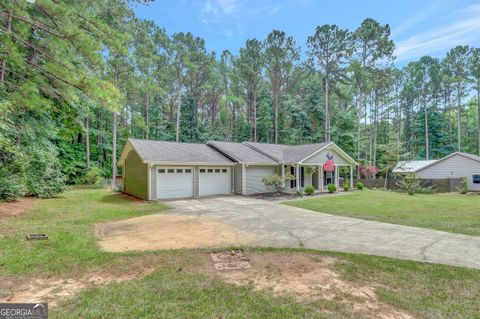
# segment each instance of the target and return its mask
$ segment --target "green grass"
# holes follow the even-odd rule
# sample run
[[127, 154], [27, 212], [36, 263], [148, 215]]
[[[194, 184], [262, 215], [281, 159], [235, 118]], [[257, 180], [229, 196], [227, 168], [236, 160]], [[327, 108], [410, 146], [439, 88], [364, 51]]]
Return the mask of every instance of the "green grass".
[[[50, 309], [52, 318], [359, 318], [358, 314], [351, 313], [348, 299], [331, 301], [322, 299], [311, 303], [302, 304], [294, 300], [293, 296], [275, 297], [267, 292], [254, 291], [251, 285], [239, 286], [227, 284], [201, 271], [209, 257], [204, 250], [185, 250], [129, 253], [116, 254], [101, 251], [94, 238], [93, 225], [100, 221], [132, 217], [165, 210], [165, 205], [133, 202], [119, 195], [101, 190], [72, 190], [59, 199], [40, 200], [36, 206], [27, 213], [8, 221], [5, 226], [11, 231], [6, 237], [0, 238], [0, 280], [16, 277], [21, 281], [41, 277], [68, 278], [103, 271], [116, 274], [132, 272], [142, 267], [154, 267], [156, 271], [145, 277], [86, 290]], [[343, 279], [361, 285], [374, 285], [379, 287], [376, 292], [381, 301], [408, 312], [420, 318], [480, 318], [480, 270], [469, 269], [362, 255], [301, 250], [279, 250], [265, 248], [254, 251], [276, 251], [293, 254], [300, 251], [339, 258], [339, 262], [334, 266]], [[47, 241], [24, 241], [24, 235], [30, 232], [47, 232], [51, 238]], [[361, 196], [379, 196], [376, 191], [337, 198]]]
[[172, 270], [161, 269], [143, 279], [137, 280], [133, 283], [115, 283], [104, 288], [92, 289], [81, 294], [71, 301], [64, 303], [58, 312], [54, 312], [54, 317], [63, 318], [172, 318], [270, 318], [326, 318], [326, 316], [320, 316], [313, 308], [297, 303], [292, 297], [275, 298], [265, 293], [255, 292], [248, 286], [242, 286], [238, 287], [220, 282], [204, 275], [192, 274], [178, 274]]
[[473, 196], [454, 194], [417, 194], [412, 196], [402, 193], [372, 190], [365, 190], [342, 196], [326, 197], [287, 202], [285, 204], [325, 213], [390, 223], [427, 228], [476, 236], [480, 236], [480, 196]]
[[[147, 277], [130, 282], [114, 283], [102, 288], [90, 289], [63, 303], [53, 311], [54, 318], [99, 318], [108, 313], [106, 317], [133, 318], [142, 317], [171, 318], [361, 318], [358, 313], [353, 313], [349, 308], [349, 298], [331, 301], [322, 299], [306, 304], [295, 302], [293, 298], [287, 296], [274, 298], [266, 292], [255, 292], [249, 285], [237, 286], [226, 284], [214, 278], [196, 273], [177, 273], [177, 265], [187, 266], [187, 262], [177, 260], [175, 264], [160, 264], [155, 272]], [[461, 268], [381, 257], [341, 253], [321, 252], [309, 250], [263, 248], [254, 251], [263, 251], [285, 253], [307, 252], [324, 256], [333, 256], [341, 260], [334, 267], [341, 275], [343, 279], [359, 285], [377, 285], [376, 293], [381, 301], [398, 309], [402, 309], [419, 318], [437, 319], [466, 318], [480, 318], [480, 270]]]
[[[74, 190], [67, 192], [60, 198], [41, 200], [27, 213], [16, 219], [7, 220], [6, 225], [12, 232], [0, 239], [0, 274], [22, 274], [49, 273], [56, 274], [74, 272], [82, 272], [90, 267], [107, 264], [115, 258], [115, 254], [102, 252], [95, 242], [93, 224], [106, 220], [121, 219], [159, 212], [166, 209], [166, 205], [134, 202], [119, 194], [107, 191], [89, 189], [91, 190]], [[25, 236], [29, 233], [46, 233], [50, 238], [45, 241], [26, 241]]]

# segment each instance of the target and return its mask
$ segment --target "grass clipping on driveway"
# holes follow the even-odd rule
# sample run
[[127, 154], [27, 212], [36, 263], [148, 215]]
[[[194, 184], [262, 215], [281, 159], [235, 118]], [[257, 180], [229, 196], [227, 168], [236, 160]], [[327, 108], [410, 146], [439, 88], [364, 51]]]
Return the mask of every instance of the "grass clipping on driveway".
[[285, 202], [285, 204], [320, 212], [331, 214], [396, 224], [426, 228], [469, 235], [480, 236], [480, 196], [462, 195], [454, 193], [444, 194], [417, 194], [413, 196], [397, 192], [373, 190], [365, 190], [356, 192], [347, 196], [338, 196], [308, 199], [299, 201]]
[[[165, 205], [134, 201], [122, 195], [102, 190], [77, 190], [66, 192], [62, 198], [41, 200], [31, 209], [18, 217], [1, 221], [7, 234], [0, 238], [0, 301], [13, 296], [29, 298], [29, 288], [35, 283], [32, 293], [37, 293], [40, 287], [49, 294], [36, 298], [51, 297], [57, 305], [51, 307], [51, 318], [137, 318], [141, 317], [172, 318], [347, 318], [373, 317], [371, 308], [358, 306], [376, 301], [400, 316], [407, 314], [421, 318], [475, 318], [480, 312], [480, 270], [419, 263], [372, 256], [292, 250], [247, 249], [246, 253], [251, 257], [252, 268], [245, 273], [216, 273], [207, 251], [197, 250], [181, 250], [146, 252], [110, 253], [101, 250], [94, 236], [94, 225], [103, 221], [124, 219], [159, 212], [166, 209]], [[32, 232], [46, 232], [50, 238], [46, 241], [26, 241], [24, 235]], [[319, 259], [318, 265], [305, 261], [306, 255], [310, 259]], [[294, 286], [285, 282], [287, 277], [295, 281]], [[340, 285], [329, 289], [336, 279]], [[332, 277], [322, 279], [318, 272]], [[363, 292], [374, 296], [362, 297]]]

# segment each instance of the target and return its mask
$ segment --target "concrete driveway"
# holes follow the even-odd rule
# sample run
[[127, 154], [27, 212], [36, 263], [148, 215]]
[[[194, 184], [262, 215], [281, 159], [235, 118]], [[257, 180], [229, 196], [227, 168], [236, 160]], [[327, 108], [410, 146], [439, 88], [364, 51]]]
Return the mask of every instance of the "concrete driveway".
[[323, 250], [358, 253], [476, 268], [480, 269], [480, 237], [469, 236], [419, 228], [363, 220], [320, 213], [263, 200], [239, 196], [210, 198], [173, 201], [169, 203], [174, 209], [159, 214], [100, 224], [97, 230], [100, 244], [107, 250], [117, 251], [151, 249], [217, 247], [243, 245], [285, 248], [289, 247], [296, 248], [300, 247]]

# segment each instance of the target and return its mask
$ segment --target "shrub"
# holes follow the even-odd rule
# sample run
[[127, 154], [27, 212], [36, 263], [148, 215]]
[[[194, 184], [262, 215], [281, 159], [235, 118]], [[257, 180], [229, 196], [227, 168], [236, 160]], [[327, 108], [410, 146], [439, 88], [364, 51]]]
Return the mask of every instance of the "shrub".
[[55, 148], [46, 146], [48, 147], [42, 148], [34, 147], [31, 151], [32, 156], [30, 161], [27, 166], [26, 173], [26, 186], [29, 194], [43, 198], [48, 198], [53, 197], [64, 191], [66, 187], [65, 183], [66, 179], [65, 175], [61, 172], [60, 165]]
[[363, 183], [359, 181], [360, 182], [357, 182], [356, 186], [358, 190], [363, 190], [364, 186], [364, 184]]
[[[282, 177], [277, 174], [270, 174], [272, 175], [268, 175], [262, 179], [262, 182], [265, 186], [274, 188], [277, 194], [281, 192], [283, 190], [282, 183]], [[290, 180], [295, 179], [293, 175], [289, 173], [285, 173], [285, 183], [289, 182]]]
[[88, 172], [85, 175], [82, 180], [82, 184], [89, 185], [101, 186], [103, 181], [103, 179], [102, 172], [100, 168], [96, 166], [92, 166]]
[[328, 184], [327, 187], [329, 193], [334, 193], [336, 190], [337, 189], [335, 184]]
[[303, 195], [303, 191], [302, 190], [298, 190], [295, 192], [295, 196], [298, 197], [302, 197]]
[[421, 189], [420, 181], [415, 173], [408, 173], [404, 174], [400, 174], [398, 178], [397, 185], [400, 189], [401, 190], [408, 193], [408, 195], [412, 196]]
[[306, 186], [304, 190], [307, 195], [311, 195], [314, 194], [315, 190], [315, 188], [311, 185], [307, 185], [309, 186]]
[[468, 179], [465, 177], [464, 176], [461, 180], [459, 192], [461, 193], [459, 194], [467, 194], [468, 192]]
[[348, 182], [346, 181], [344, 181], [342, 185], [344, 191], [348, 191], [350, 190], [350, 186]]
[[0, 201], [12, 201], [19, 197], [23, 195], [23, 191], [24, 187], [20, 177], [17, 175], [8, 175], [0, 174]]

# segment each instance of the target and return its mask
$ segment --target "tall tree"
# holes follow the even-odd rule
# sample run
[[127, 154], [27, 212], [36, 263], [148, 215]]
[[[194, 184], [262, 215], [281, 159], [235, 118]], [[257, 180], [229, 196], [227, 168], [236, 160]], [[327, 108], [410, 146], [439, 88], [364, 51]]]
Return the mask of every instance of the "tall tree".
[[[296, 45], [295, 41], [292, 36], [287, 36], [284, 31], [273, 30], [267, 37], [264, 43], [265, 47], [267, 76], [269, 85], [274, 100], [273, 104], [274, 116], [274, 143], [279, 143], [278, 122], [278, 115], [280, 100], [286, 91], [294, 74], [295, 64], [300, 59], [300, 49]], [[286, 112], [283, 112], [284, 130], [286, 127]]]
[[177, 33], [173, 35], [172, 40], [171, 46], [169, 51], [171, 63], [175, 79], [176, 93], [176, 102], [177, 106], [176, 113], [175, 138], [176, 142], [180, 142], [180, 119], [181, 115], [182, 95], [184, 88], [186, 76], [187, 68], [190, 62], [189, 61], [188, 52], [185, 43], [189, 41], [193, 40], [193, 36], [189, 33], [186, 34], [182, 33]]
[[352, 64], [352, 69], [354, 74], [354, 78], [359, 91], [359, 99], [357, 117], [357, 159], [360, 159], [360, 140], [361, 128], [360, 123], [364, 105], [364, 98], [367, 91], [369, 73], [375, 68], [380, 68], [379, 63], [389, 64], [393, 58], [394, 43], [390, 38], [390, 28], [388, 24], [383, 26], [373, 19], [367, 18], [362, 23], [358, 29], [353, 33], [354, 49], [354, 60]]
[[330, 141], [330, 124], [329, 101], [329, 90], [330, 82], [334, 81], [344, 74], [344, 68], [343, 67], [351, 53], [351, 42], [349, 30], [339, 28], [335, 25], [318, 26], [314, 35], [308, 37], [309, 56], [315, 61], [324, 78], [324, 129], [324, 141]]
[[462, 139], [462, 127], [461, 123], [462, 115], [462, 99], [467, 93], [468, 88], [467, 84], [468, 72], [468, 63], [470, 50], [468, 46], [457, 46], [449, 51], [445, 59], [447, 66], [450, 70], [452, 75], [452, 81], [455, 86], [456, 91], [457, 109], [457, 151], [461, 151]]
[[469, 67], [471, 76], [474, 82], [477, 98], [476, 96], [477, 108], [477, 140], [478, 138], [477, 144], [478, 148], [477, 151], [480, 156], [480, 48], [472, 48], [472, 50], [469, 62]]
[[257, 100], [259, 84], [262, 78], [262, 73], [265, 63], [264, 44], [256, 39], [251, 39], [246, 41], [245, 47], [240, 49], [240, 53], [237, 62], [239, 73], [247, 89], [247, 97], [249, 101], [249, 111], [251, 115], [252, 137], [253, 141], [257, 142]]

